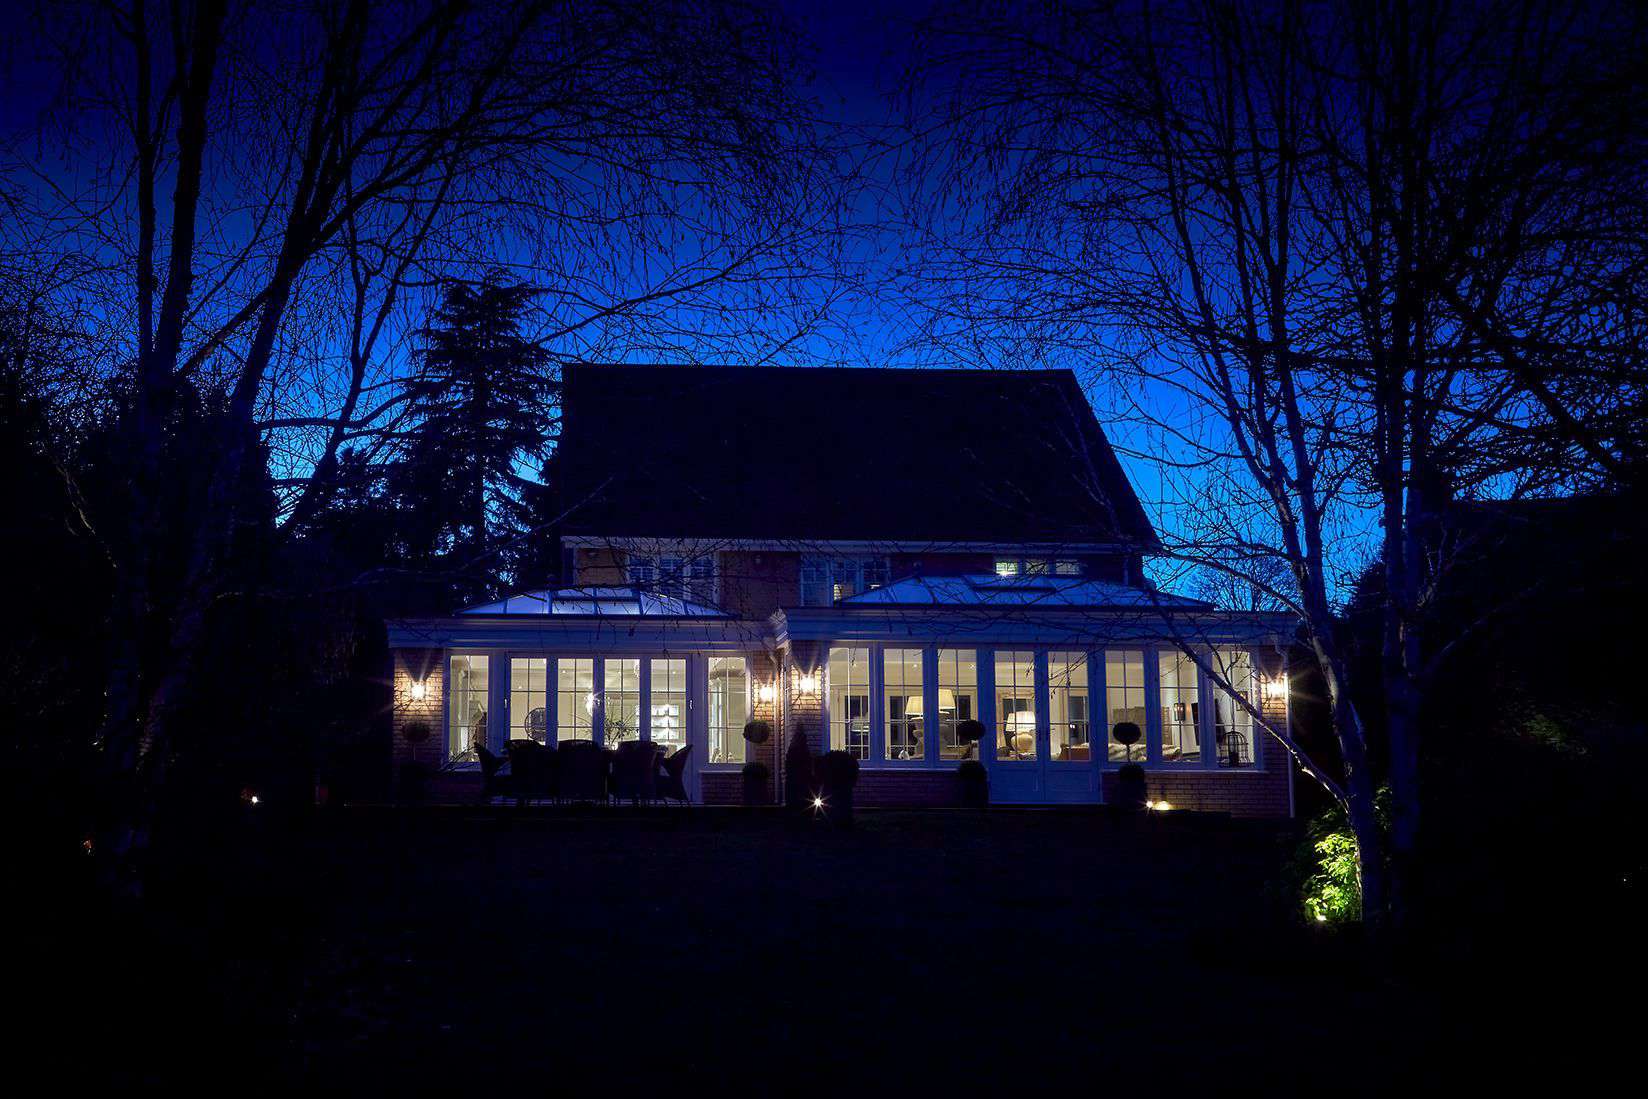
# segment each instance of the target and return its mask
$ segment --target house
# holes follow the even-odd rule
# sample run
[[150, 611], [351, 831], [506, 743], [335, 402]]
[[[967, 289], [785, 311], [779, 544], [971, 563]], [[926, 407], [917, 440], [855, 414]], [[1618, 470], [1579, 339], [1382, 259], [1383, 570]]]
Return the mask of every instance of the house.
[[[1130, 759], [1144, 765], [1152, 801], [1259, 817], [1291, 812], [1291, 765], [1283, 748], [1254, 724], [1254, 710], [1286, 722], [1286, 679], [1280, 656], [1296, 625], [1287, 615], [1227, 612], [1155, 589], [1143, 572], [1158, 539], [1074, 376], [1069, 372], [586, 366], [565, 370], [559, 464], [565, 587], [521, 594], [444, 617], [391, 623], [394, 753], [464, 783], [478, 743], [500, 752], [512, 737], [543, 741], [648, 739], [676, 749], [691, 744], [689, 790], [704, 804], [739, 802], [743, 764], [764, 761], [776, 796], [786, 739], [800, 727], [815, 753], [843, 749], [860, 760], [860, 805], [956, 804], [962, 760], [981, 759], [996, 803], [1098, 803], [1115, 798], [1117, 769]], [[778, 732], [760, 745], [742, 735], [750, 719], [768, 720]], [[1144, 731], [1140, 743], [1118, 743], [1115, 728], [1129, 723]], [[970, 742], [970, 719], [987, 731]]]

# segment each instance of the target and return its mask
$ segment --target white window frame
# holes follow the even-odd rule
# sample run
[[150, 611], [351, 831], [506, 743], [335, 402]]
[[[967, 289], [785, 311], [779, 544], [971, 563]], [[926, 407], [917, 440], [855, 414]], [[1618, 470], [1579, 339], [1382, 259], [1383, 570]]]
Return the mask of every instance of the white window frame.
[[[705, 731], [703, 750], [702, 769], [712, 771], [740, 771], [751, 759], [746, 741], [745, 761], [715, 763], [710, 760], [710, 722], [712, 692], [709, 680], [710, 663], [715, 659], [742, 658], [744, 665], [746, 713], [753, 716], [756, 704], [755, 695], [756, 684], [753, 663], [749, 652], [712, 652], [704, 655], [702, 659], [703, 684], [700, 692], [703, 700], [704, 727]], [[740, 727], [732, 734], [742, 739], [744, 730]], [[689, 688], [689, 705], [692, 692]], [[754, 719], [747, 716], [746, 721]]]
[[997, 556], [994, 560], [994, 573], [997, 577], [1005, 579], [1025, 577], [1045, 577], [1080, 578], [1087, 574], [1085, 563], [1079, 559], [1054, 555], [1021, 557]]
[[452, 660], [459, 657], [473, 658], [480, 657], [488, 660], [488, 682], [486, 694], [486, 724], [482, 738], [482, 744], [495, 753], [503, 750], [501, 739], [508, 736], [507, 715], [505, 711], [507, 696], [507, 674], [501, 677], [496, 673], [501, 654], [507, 667], [507, 655], [491, 649], [458, 648], [447, 650], [442, 671], [443, 683], [440, 729], [442, 763], [447, 768], [461, 771], [480, 770], [480, 759], [456, 761], [451, 750]]
[[[808, 553], [801, 556], [798, 581], [798, 599], [801, 606], [831, 606], [838, 600], [890, 584], [892, 574], [890, 558], [882, 554], [866, 554], [842, 556], [820, 553]], [[809, 598], [809, 586], [823, 585], [826, 597], [822, 602]], [[851, 588], [837, 596], [837, 587]]]
[[707, 605], [719, 605], [721, 585], [721, 569], [720, 554], [713, 552], [696, 553], [668, 551], [653, 553], [630, 552], [626, 554], [625, 567], [626, 582], [631, 586], [660, 596]]

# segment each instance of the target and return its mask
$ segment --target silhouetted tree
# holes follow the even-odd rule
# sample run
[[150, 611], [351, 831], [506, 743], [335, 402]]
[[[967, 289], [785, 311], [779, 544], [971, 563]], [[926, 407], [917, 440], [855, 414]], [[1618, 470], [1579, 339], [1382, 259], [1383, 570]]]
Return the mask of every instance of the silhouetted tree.
[[[1631, 49], [1645, 18], [1634, 5], [1511, 2], [1440, 7], [1400, 1], [1325, 7], [1286, 1], [1243, 4], [1187, 3], [1068, 5], [1022, 10], [976, 3], [947, 7], [928, 22], [922, 64], [954, 97], [928, 125], [932, 260], [917, 285], [943, 288], [927, 308], [933, 342], [963, 359], [1007, 363], [1071, 353], [1101, 364], [1142, 436], [1161, 448], [1168, 504], [1224, 512], [1168, 548], [1297, 613], [1327, 686], [1345, 774], [1327, 776], [1279, 728], [1271, 730], [1344, 805], [1358, 843], [1368, 919], [1402, 918], [1419, 846], [1418, 710], [1451, 651], [1440, 629], [1482, 630], [1493, 618], [1444, 627], [1434, 612], [1451, 560], [1434, 552], [1437, 518], [1450, 499], [1624, 476], [1640, 464], [1641, 427], [1632, 420], [1645, 376], [1643, 264], [1648, 222], [1641, 69]], [[1377, 556], [1385, 579], [1380, 607], [1386, 755], [1372, 759], [1336, 607], [1365, 551]], [[1379, 771], [1393, 789], [1389, 842], [1373, 811]]]
[[520, 471], [543, 460], [555, 421], [553, 405], [556, 389], [547, 352], [521, 332], [523, 313], [537, 290], [488, 280], [478, 285], [450, 284], [430, 326], [420, 330], [419, 369], [407, 383], [407, 417], [413, 422], [401, 441], [401, 460], [392, 468], [389, 491], [399, 506], [408, 509], [407, 526], [417, 541], [413, 555], [451, 561], [475, 596], [499, 590], [501, 574], [510, 567], [515, 534], [532, 523], [527, 494], [534, 483]]
[[[671, 348], [780, 347], [814, 319], [803, 285], [837, 196], [813, 184], [828, 159], [791, 84], [793, 38], [784, 19], [754, 6], [555, 4], [529, 0], [273, 6], [214, 0], [166, 4], [39, 5], [40, 48], [39, 99], [6, 117], [34, 132], [6, 134], [0, 252], [50, 274], [47, 305], [85, 303], [96, 334], [80, 367], [87, 389], [121, 379], [118, 435], [110, 438], [127, 490], [94, 520], [113, 559], [100, 752], [110, 781], [127, 785], [128, 820], [112, 820], [97, 850], [118, 860], [139, 849], [175, 739], [170, 704], [199, 673], [237, 530], [249, 470], [266, 468], [284, 516], [277, 539], [302, 540], [337, 493], [343, 453], [358, 446], [369, 464], [384, 460], [384, 432], [407, 400], [395, 376], [422, 288], [475, 275], [506, 247], [511, 268], [558, 292], [542, 306], [563, 356], [582, 356], [622, 334]], [[194, 456], [207, 490], [182, 513], [165, 506], [174, 491], [166, 454], [191, 388], [223, 403]], [[81, 185], [11, 188], [11, 179], [50, 180], [71, 160]], [[713, 301], [717, 325], [686, 322]]]

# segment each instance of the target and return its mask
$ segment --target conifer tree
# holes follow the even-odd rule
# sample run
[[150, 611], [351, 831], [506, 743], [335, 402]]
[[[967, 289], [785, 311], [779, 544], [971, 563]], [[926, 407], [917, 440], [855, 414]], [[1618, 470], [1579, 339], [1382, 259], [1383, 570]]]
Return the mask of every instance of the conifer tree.
[[545, 351], [522, 332], [523, 316], [537, 289], [489, 277], [479, 285], [449, 284], [431, 325], [419, 331], [418, 371], [407, 384], [411, 422], [389, 487], [406, 514], [409, 556], [460, 573], [466, 594], [482, 595], [497, 592], [513, 556], [511, 542], [526, 525], [526, 501], [534, 482], [524, 472], [542, 460], [555, 420], [556, 387]]

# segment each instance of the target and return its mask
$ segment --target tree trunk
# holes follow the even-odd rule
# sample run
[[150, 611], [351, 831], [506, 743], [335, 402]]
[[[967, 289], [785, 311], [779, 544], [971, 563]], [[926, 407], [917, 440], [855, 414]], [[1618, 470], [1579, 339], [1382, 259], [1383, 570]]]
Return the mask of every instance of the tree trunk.
[[1364, 725], [1349, 695], [1345, 678], [1333, 665], [1324, 663], [1334, 728], [1338, 735], [1344, 766], [1344, 808], [1349, 826], [1357, 843], [1363, 922], [1376, 937], [1382, 937], [1388, 923], [1390, 897], [1389, 880], [1385, 858], [1385, 842], [1377, 816], [1377, 789], [1369, 766]]

